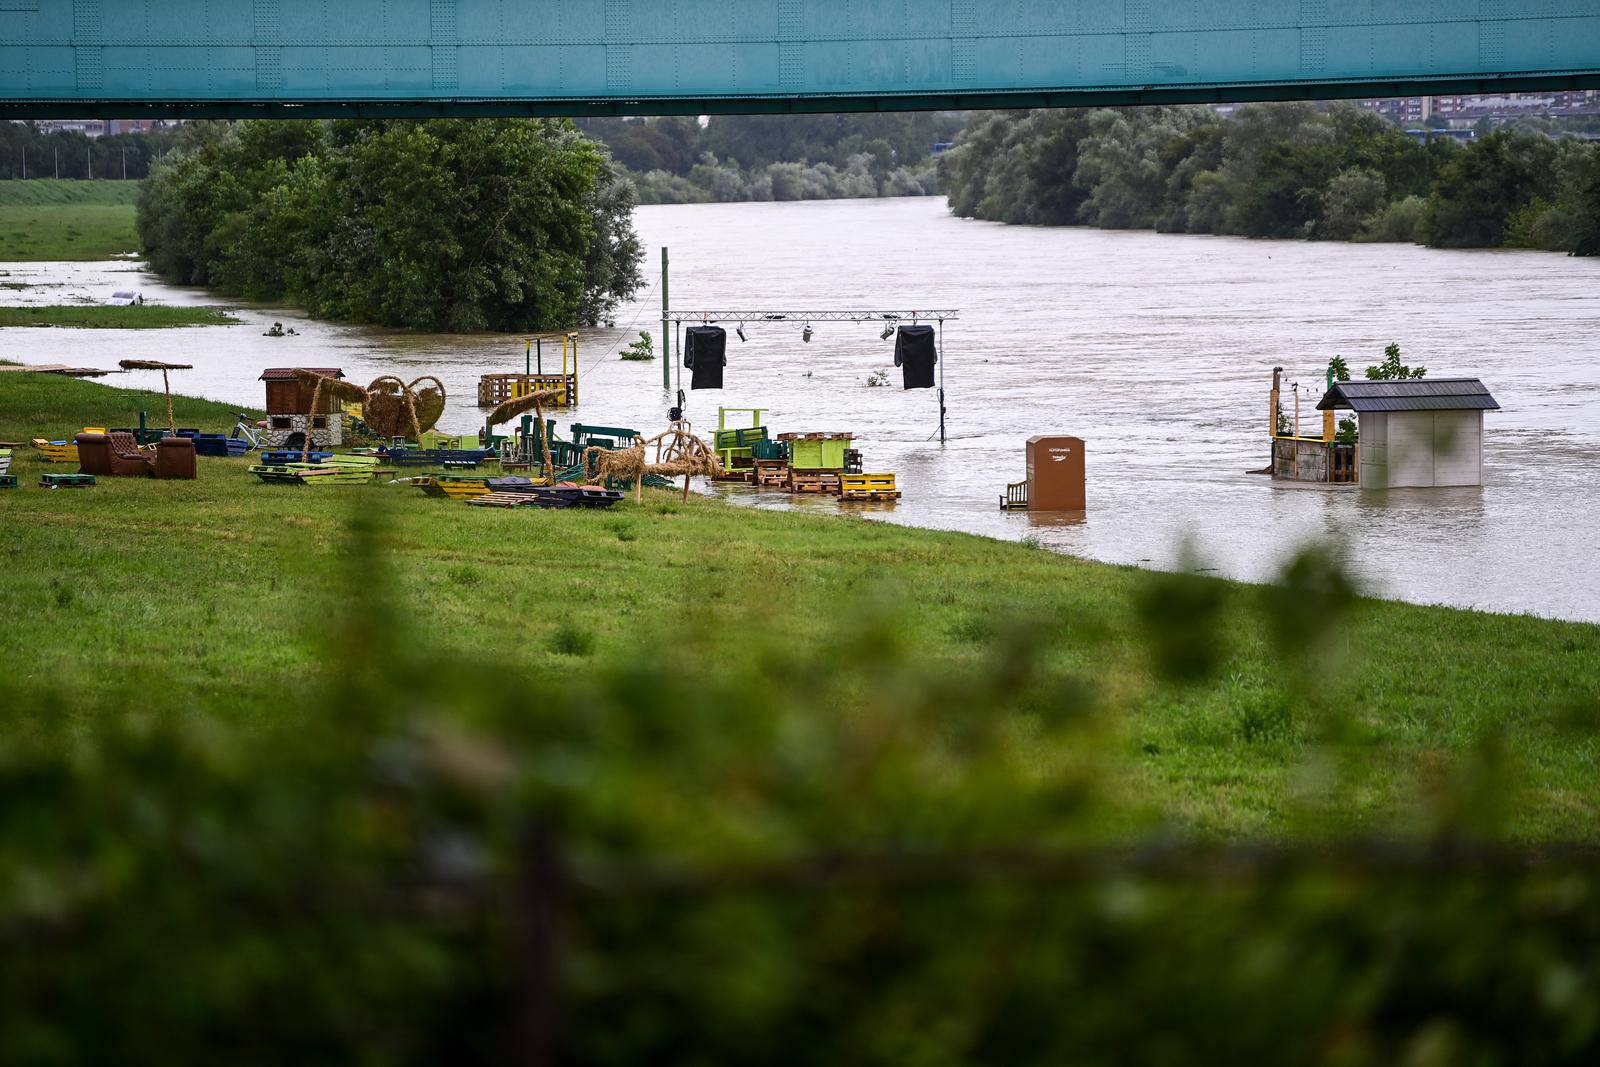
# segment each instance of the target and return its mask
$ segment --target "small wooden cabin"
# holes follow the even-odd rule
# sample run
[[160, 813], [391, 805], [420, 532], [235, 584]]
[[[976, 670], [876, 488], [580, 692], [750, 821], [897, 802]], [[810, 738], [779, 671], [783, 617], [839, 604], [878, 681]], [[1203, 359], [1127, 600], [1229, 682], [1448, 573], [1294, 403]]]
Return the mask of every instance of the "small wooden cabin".
[[[338, 398], [325, 390], [316, 399], [316, 410], [312, 411], [314, 386], [303, 383], [296, 375], [296, 368], [267, 368], [258, 379], [266, 383], [267, 439], [275, 447], [302, 447], [305, 435], [310, 432], [313, 446], [332, 447], [342, 443], [342, 411]], [[340, 368], [302, 368], [325, 377], [342, 379], [344, 375]]]
[[1483, 413], [1500, 407], [1480, 380], [1473, 378], [1371, 380], [1336, 382], [1317, 405], [1320, 411], [1354, 410], [1359, 422], [1360, 459], [1358, 481], [1365, 488], [1471, 486], [1482, 485]]

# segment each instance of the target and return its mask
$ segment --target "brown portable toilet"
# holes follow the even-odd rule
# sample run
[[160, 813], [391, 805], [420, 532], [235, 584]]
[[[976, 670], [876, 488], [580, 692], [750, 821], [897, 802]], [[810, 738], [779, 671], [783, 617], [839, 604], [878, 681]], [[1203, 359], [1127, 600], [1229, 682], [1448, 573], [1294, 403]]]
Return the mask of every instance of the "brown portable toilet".
[[1027, 441], [1026, 450], [1029, 511], [1085, 511], [1085, 471], [1084, 442], [1079, 438], [1067, 436], [1034, 436]]

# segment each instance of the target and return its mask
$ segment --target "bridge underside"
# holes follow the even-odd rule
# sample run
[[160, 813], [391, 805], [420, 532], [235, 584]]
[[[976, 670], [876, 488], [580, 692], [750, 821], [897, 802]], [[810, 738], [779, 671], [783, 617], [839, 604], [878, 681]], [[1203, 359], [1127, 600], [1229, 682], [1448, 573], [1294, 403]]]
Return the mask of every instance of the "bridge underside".
[[554, 0], [0, 0], [0, 114], [10, 117], [479, 116], [865, 111], [1259, 100], [1600, 88], [1600, 0], [985, 0]]

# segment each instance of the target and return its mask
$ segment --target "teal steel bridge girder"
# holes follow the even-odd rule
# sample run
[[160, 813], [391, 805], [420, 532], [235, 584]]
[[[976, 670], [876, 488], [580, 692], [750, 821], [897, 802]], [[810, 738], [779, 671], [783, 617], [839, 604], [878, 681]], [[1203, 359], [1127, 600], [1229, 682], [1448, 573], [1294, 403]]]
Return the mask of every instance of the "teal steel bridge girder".
[[0, 114], [9, 117], [156, 117], [674, 114], [939, 109], [1311, 98], [1600, 87], [1600, 0], [0, 0]]

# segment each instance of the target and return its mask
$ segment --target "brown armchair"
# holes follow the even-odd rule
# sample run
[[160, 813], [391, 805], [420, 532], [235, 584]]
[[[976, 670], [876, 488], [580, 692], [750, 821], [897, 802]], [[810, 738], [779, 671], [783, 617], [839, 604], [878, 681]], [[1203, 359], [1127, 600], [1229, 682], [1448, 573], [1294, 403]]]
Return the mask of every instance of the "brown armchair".
[[193, 438], [169, 436], [157, 440], [153, 476], [159, 479], [195, 479], [197, 475], [195, 443]]
[[140, 449], [130, 433], [114, 432], [109, 434], [81, 433], [76, 436], [81, 472], [94, 475], [193, 479], [196, 475], [194, 444], [191, 439], [171, 437], [161, 439], [154, 454]]

